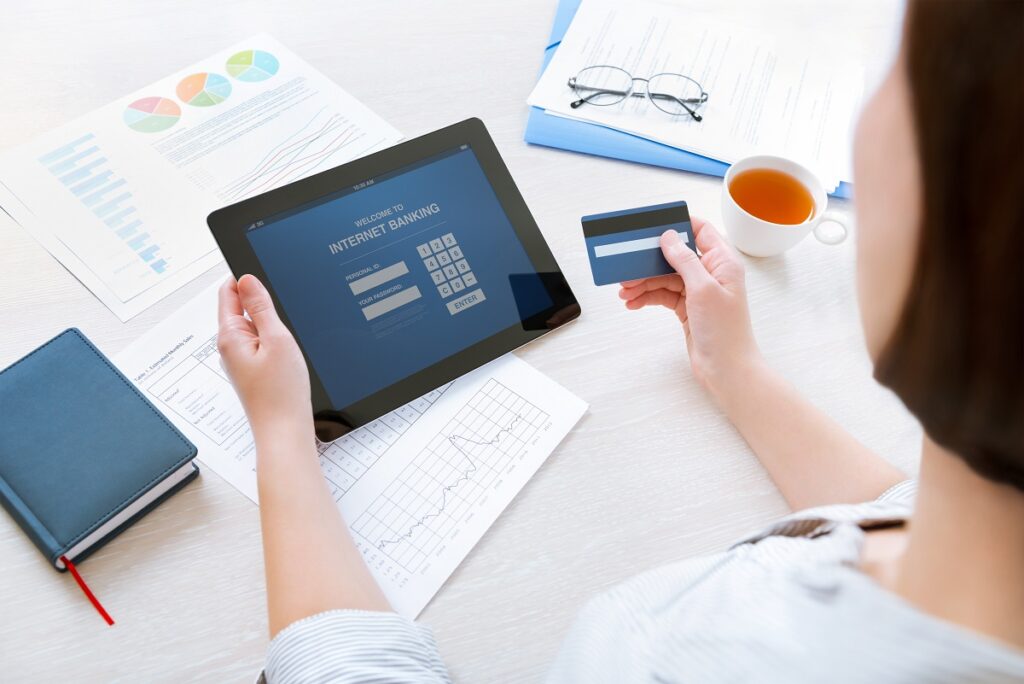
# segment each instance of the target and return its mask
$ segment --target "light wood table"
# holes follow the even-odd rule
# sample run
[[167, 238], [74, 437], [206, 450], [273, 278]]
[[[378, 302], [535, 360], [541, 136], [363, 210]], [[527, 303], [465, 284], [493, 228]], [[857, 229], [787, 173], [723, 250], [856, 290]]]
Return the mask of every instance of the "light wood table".
[[[582, 304], [583, 319], [520, 352], [522, 357], [591, 403], [589, 412], [458, 569], [420, 618], [433, 627], [451, 672], [461, 682], [536, 681], [542, 676], [571, 620], [588, 597], [644, 569], [714, 551], [786, 511], [785, 504], [746, 445], [691, 376], [679, 325], [664, 311], [626, 312], [613, 289], [592, 286], [579, 223], [580, 215], [684, 198], [695, 213], [718, 222], [721, 183], [714, 179], [525, 145], [526, 97], [534, 84], [554, 13], [554, 0], [423, 2], [369, 2], [156, 0], [110, 4], [65, 1], [6, 3], [0, 23], [0, 67], [3, 71], [0, 149], [13, 146], [257, 32], [269, 31], [411, 137], [473, 115], [484, 119]], [[251, 681], [261, 667], [268, 639], [257, 508], [207, 468], [203, 476], [83, 564], [82, 571], [119, 623], [107, 629], [68, 576], [54, 572], [6, 514], [0, 514], [0, 677], [5, 681]], [[765, 354], [818, 404], [868, 444], [910, 471], [915, 467], [920, 431], [892, 395], [872, 382], [856, 311], [853, 241], [832, 249], [808, 239], [783, 257], [746, 261], [755, 329]], [[4, 217], [0, 219], [0, 366], [6, 365], [67, 326], [78, 326], [111, 356], [226, 272], [221, 265], [124, 325], [22, 229]], [[832, 47], [867, 56], [884, 50], [894, 11], [888, 3], [758, 3], [727, 2], [723, 11], [768, 30], [792, 22]]]

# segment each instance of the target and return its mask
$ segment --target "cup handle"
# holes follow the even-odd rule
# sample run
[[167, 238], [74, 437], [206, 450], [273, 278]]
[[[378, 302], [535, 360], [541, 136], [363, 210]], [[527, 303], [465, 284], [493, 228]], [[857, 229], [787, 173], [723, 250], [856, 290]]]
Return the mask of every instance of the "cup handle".
[[[837, 245], [845, 241], [849, 234], [849, 230], [846, 224], [845, 218], [835, 211], [828, 210], [822, 216], [813, 230], [814, 236], [822, 243], [828, 245]], [[841, 228], [841, 234], [837, 236], [829, 236], [818, 231], [826, 223], [833, 223]]]

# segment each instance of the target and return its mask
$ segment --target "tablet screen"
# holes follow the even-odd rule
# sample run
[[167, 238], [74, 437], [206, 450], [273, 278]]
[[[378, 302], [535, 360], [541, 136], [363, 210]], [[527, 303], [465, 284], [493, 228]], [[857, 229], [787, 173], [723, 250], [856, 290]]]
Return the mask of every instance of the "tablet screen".
[[552, 306], [552, 301], [470, 145], [464, 144], [415, 163], [363, 181], [309, 203], [255, 222], [245, 234], [309, 360], [324, 383], [324, 389], [335, 406], [348, 406]]

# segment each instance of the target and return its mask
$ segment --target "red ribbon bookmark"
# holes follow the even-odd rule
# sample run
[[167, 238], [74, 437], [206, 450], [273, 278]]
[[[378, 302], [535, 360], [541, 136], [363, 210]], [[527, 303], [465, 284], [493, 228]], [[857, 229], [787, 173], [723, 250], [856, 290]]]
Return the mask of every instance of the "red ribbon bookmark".
[[97, 611], [110, 627], [114, 625], [114, 621], [95, 596], [77, 570], [74, 564], [65, 556], [61, 556], [60, 559], [65, 565], [71, 573], [81, 589]]

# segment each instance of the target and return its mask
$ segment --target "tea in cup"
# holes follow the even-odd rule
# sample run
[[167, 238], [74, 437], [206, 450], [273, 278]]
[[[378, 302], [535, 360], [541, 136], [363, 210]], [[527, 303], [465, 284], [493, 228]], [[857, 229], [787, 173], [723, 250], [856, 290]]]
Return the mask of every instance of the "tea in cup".
[[[800, 242], [807, 234], [813, 232], [819, 241], [831, 245], [842, 243], [849, 234], [845, 218], [827, 209], [828, 198], [823, 186], [811, 171], [796, 162], [780, 157], [763, 155], [746, 158], [732, 165], [726, 173], [724, 182], [722, 211], [724, 226], [736, 248], [750, 256], [771, 256], [779, 254]], [[836, 224], [840, 230], [821, 231], [823, 224]]]

